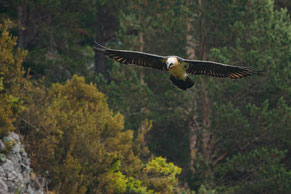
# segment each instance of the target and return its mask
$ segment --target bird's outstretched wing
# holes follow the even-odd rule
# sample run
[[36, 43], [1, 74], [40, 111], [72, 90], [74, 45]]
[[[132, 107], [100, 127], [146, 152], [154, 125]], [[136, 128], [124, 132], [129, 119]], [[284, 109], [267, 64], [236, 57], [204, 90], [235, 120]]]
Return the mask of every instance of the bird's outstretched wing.
[[95, 47], [95, 50], [103, 53], [109, 57], [121, 63], [126, 64], [134, 64], [140, 66], [148, 67], [161, 70], [167, 70], [166, 63], [166, 57], [158, 55], [151, 54], [142, 52], [125, 50], [120, 50], [110, 49], [103, 46], [95, 42], [98, 47]]
[[198, 60], [190, 60], [182, 59], [185, 64], [186, 68], [186, 72], [191, 74], [198, 75], [206, 75], [216, 77], [238, 79], [249, 76], [257, 74], [260, 74], [257, 72], [253, 72], [246, 68], [242, 67], [233, 66], [215, 62]]

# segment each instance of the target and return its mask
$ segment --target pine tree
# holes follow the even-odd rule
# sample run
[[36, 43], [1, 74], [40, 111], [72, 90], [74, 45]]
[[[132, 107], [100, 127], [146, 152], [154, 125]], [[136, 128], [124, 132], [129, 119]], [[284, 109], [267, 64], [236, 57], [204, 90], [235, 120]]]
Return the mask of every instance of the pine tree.
[[18, 49], [15, 53], [14, 48], [16, 44], [16, 37], [14, 37], [8, 32], [8, 28], [11, 23], [8, 19], [2, 25], [0, 22], [0, 85], [0, 137], [6, 136], [8, 132], [15, 130], [15, 128], [13, 124], [16, 120], [18, 114], [23, 108], [21, 101], [19, 97], [19, 91], [26, 80], [23, 77], [25, 73], [21, 65], [23, 60], [27, 53]]

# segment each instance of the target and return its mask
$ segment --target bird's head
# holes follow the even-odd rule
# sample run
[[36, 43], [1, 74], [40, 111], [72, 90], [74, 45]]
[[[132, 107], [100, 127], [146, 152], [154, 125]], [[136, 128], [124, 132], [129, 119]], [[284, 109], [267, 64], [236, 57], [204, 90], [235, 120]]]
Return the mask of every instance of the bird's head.
[[177, 57], [169, 57], [166, 62], [167, 68], [168, 70], [173, 67], [173, 66], [178, 65], [178, 61]]

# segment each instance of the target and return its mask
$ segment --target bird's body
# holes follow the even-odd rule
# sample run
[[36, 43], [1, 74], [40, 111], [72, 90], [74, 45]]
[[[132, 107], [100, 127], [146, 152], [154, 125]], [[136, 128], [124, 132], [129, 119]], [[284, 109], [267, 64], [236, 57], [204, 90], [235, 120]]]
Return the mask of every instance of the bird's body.
[[173, 64], [169, 70], [170, 74], [174, 77], [179, 79], [184, 80], [187, 78], [187, 75], [184, 64], [181, 60], [179, 63], [178, 57], [174, 56], [171, 56], [167, 58], [167, 62], [172, 63], [173, 63]]
[[187, 77], [186, 70], [185, 72], [184, 64], [182, 63], [178, 64], [177, 66], [173, 67], [169, 70], [170, 74], [176, 78], [183, 80], [185, 80]]
[[134, 64], [140, 66], [148, 67], [165, 71], [169, 71], [170, 75], [170, 81], [181, 89], [185, 90], [192, 87], [194, 83], [188, 76], [188, 74], [201, 75], [205, 75], [224, 78], [237, 79], [253, 75], [258, 73], [251, 72], [247, 68], [228, 65], [220, 63], [208, 61], [196, 60], [189, 60], [176, 56], [163, 56], [136, 51], [122, 50], [109, 49], [97, 43], [98, 48], [94, 48], [99, 52], [103, 53], [109, 57], [121, 63], [126, 64]]

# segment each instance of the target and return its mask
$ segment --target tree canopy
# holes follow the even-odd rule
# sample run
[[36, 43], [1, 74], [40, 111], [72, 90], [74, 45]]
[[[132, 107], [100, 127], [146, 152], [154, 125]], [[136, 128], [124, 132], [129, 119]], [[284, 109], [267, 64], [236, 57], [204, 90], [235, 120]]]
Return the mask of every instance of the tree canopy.
[[[34, 169], [47, 180], [49, 190], [56, 193], [263, 193], [288, 193], [291, 188], [291, 154], [291, 110], [290, 105], [291, 87], [291, 37], [290, 2], [283, 0], [207, 0], [177, 0], [173, 1], [159, 0], [119, 1], [99, 0], [60, 1], [42, 0], [11, 1], [1, 0], [0, 5], [0, 131], [1, 138], [11, 131], [16, 131], [22, 135]], [[181, 91], [171, 84], [167, 73], [129, 65], [122, 65], [94, 51], [94, 40], [111, 48], [143, 51], [163, 55], [177, 55], [184, 58], [208, 60], [260, 70], [264, 74], [240, 80], [220, 79], [193, 75], [194, 87], [188, 91]]]

